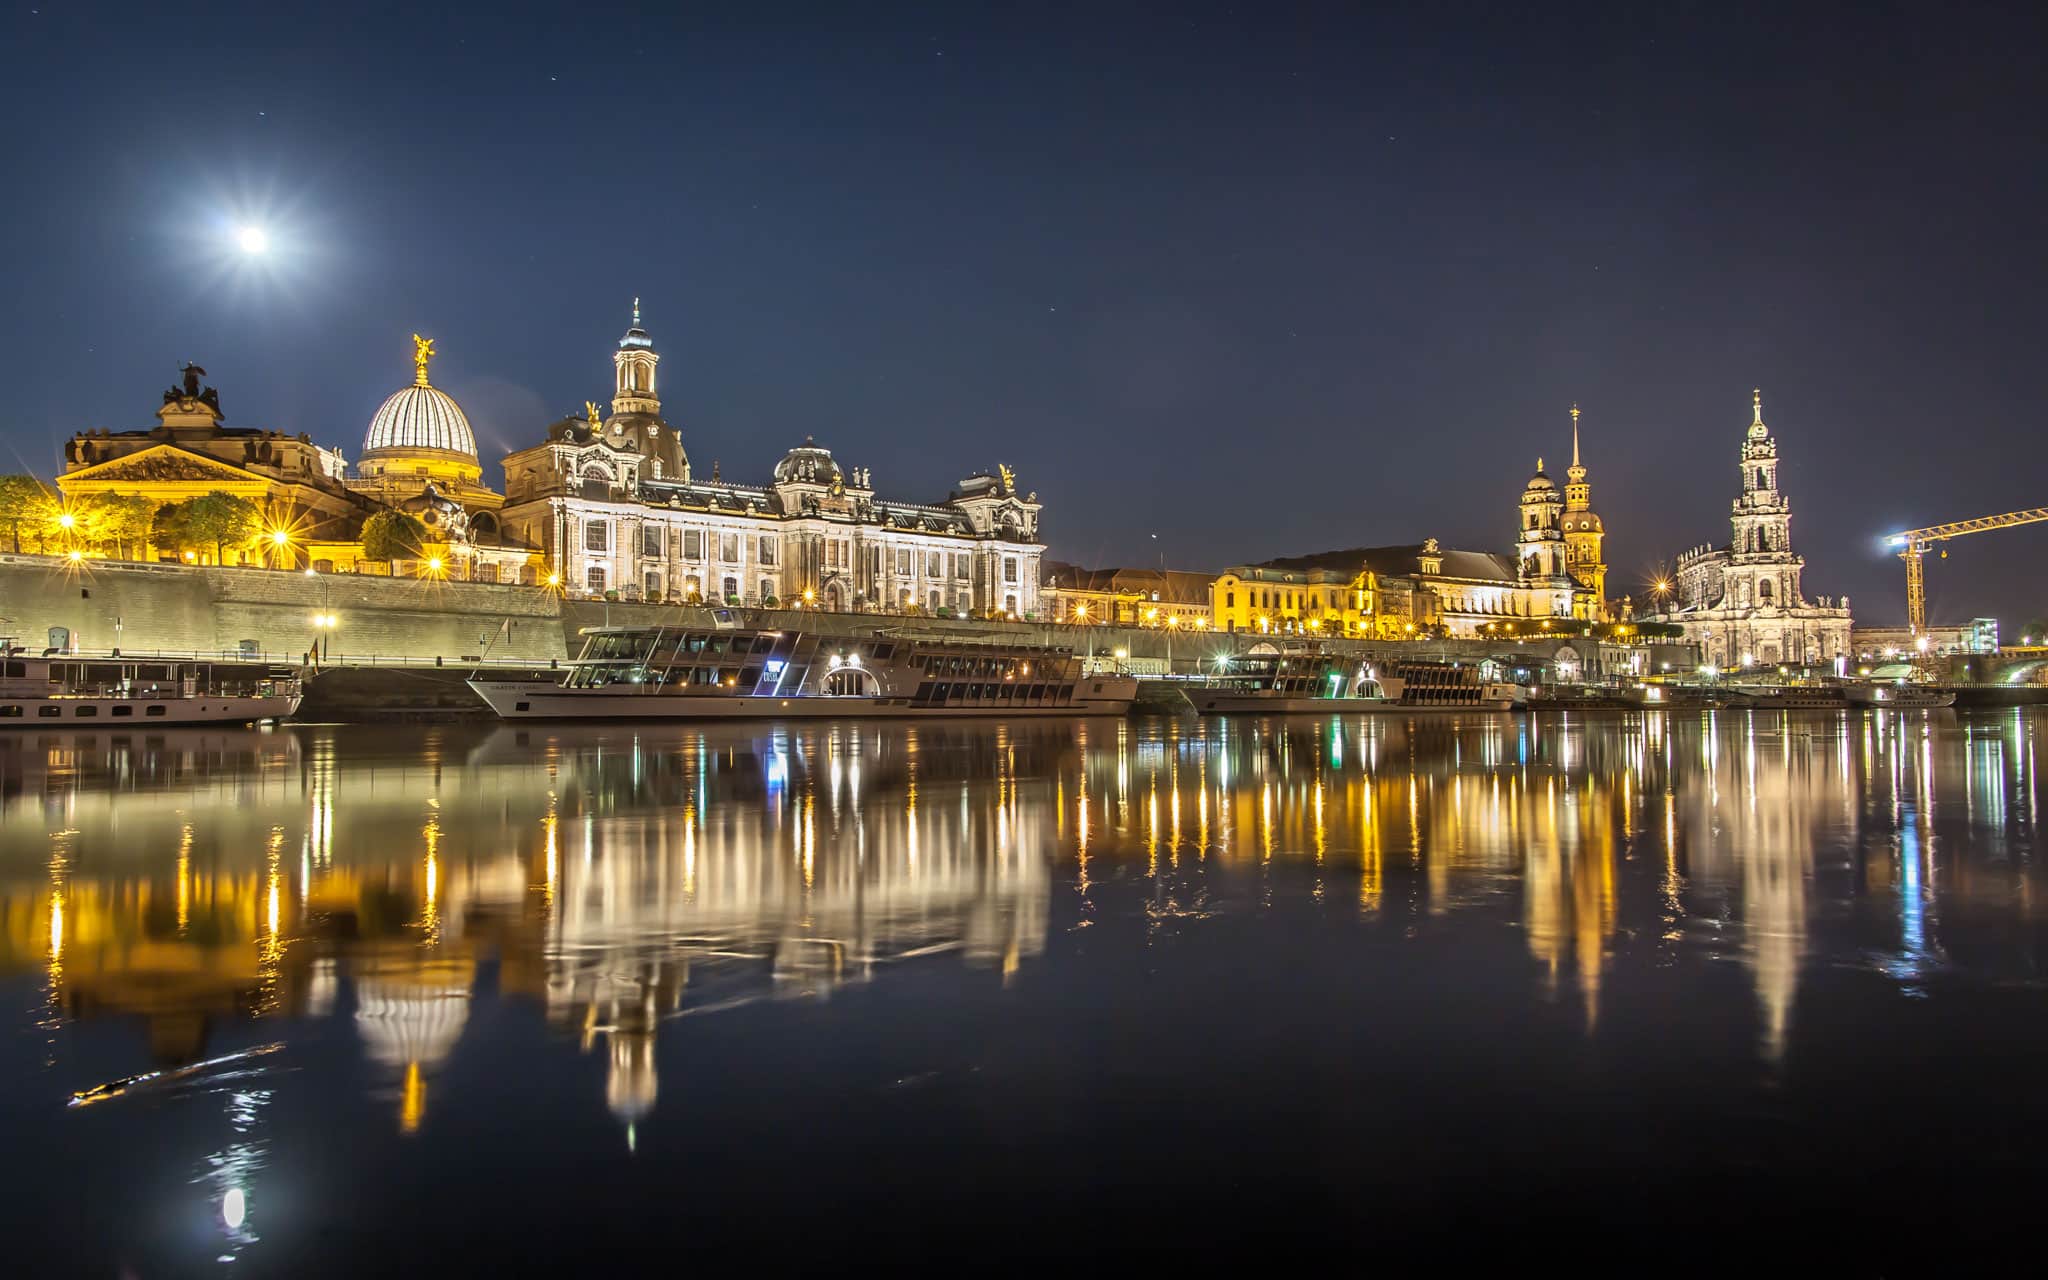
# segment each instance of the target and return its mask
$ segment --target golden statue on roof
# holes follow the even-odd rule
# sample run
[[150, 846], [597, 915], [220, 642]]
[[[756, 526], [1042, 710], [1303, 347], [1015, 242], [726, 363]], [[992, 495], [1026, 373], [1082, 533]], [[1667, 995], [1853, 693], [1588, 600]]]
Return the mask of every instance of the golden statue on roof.
[[999, 463], [998, 468], [1002, 489], [1007, 493], [1015, 493], [1015, 479], [1014, 472], [1008, 465]]
[[594, 432], [601, 430], [601, 418], [597, 403], [586, 401], [586, 412], [590, 429]]
[[428, 386], [428, 365], [436, 353], [433, 340], [415, 333], [412, 337], [415, 347], [416, 385]]

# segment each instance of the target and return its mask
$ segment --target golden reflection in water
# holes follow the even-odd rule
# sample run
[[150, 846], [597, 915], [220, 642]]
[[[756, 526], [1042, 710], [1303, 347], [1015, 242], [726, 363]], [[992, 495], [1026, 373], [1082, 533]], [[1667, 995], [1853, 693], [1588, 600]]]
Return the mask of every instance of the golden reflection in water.
[[0, 738], [0, 967], [44, 970], [57, 1017], [139, 1016], [160, 1059], [194, 1061], [218, 1018], [327, 1010], [352, 986], [356, 1026], [408, 1132], [430, 1123], [429, 1093], [466, 1027], [480, 960], [495, 957], [501, 994], [536, 1001], [551, 1023], [604, 1058], [606, 1101], [630, 1134], [656, 1104], [658, 1023], [751, 999], [827, 995], [917, 957], [946, 951], [1015, 979], [1045, 947], [1054, 877], [1072, 873], [1086, 924], [1098, 874], [1150, 882], [1165, 905], [1221, 893], [1245, 870], [1261, 877], [1252, 911], [1357, 881], [1354, 913], [1436, 930], [1483, 911], [1519, 933], [1538, 987], [1576, 1002], [1586, 1027], [1597, 1026], [1622, 928], [1624, 867], [1639, 858], [1653, 944], [1668, 955], [1728, 949], [1751, 976], [1765, 1054], [1784, 1052], [1813, 935], [1816, 849], [1859, 859], [1859, 891], [1896, 914], [1887, 971], [1916, 982], [1940, 952], [1944, 901], [2011, 890], [2031, 915], [2034, 872], [2023, 857], [1972, 861], [1938, 824], [1964, 820], [1978, 840], [2031, 848], [2036, 720], [1942, 729], [1925, 716], [1650, 715], [1601, 726], [1480, 718], [1119, 723], [1113, 739], [1086, 723], [902, 728], [448, 730], [409, 755], [382, 736], [327, 730], [157, 734], [117, 771], [108, 738]]

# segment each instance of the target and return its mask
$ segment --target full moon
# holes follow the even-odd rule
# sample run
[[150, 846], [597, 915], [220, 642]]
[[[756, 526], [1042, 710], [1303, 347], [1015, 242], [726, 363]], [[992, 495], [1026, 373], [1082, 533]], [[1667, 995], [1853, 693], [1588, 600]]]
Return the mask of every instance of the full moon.
[[254, 226], [244, 226], [237, 232], [237, 239], [240, 247], [246, 254], [260, 254], [266, 251], [268, 244], [267, 234], [262, 228]]

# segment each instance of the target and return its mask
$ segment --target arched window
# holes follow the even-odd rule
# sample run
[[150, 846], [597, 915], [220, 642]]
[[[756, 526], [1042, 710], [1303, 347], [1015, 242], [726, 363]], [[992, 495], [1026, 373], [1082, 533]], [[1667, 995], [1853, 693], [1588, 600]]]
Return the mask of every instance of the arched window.
[[1761, 580], [1758, 585], [1758, 594], [1760, 603], [1767, 605], [1773, 603], [1773, 592], [1772, 583], [1768, 580]]
[[721, 594], [725, 602], [729, 603], [739, 596], [739, 583], [736, 577], [728, 576], [723, 579]]

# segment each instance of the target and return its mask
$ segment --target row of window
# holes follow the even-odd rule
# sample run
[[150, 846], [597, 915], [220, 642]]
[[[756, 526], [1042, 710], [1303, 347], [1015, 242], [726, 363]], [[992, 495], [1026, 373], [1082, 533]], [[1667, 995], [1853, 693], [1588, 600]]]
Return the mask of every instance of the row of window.
[[[71, 704], [72, 718], [98, 718], [101, 709], [95, 704], [79, 703]], [[48, 703], [37, 707], [37, 718], [63, 718], [64, 704]], [[26, 718], [25, 707], [19, 704], [0, 704], [0, 719]], [[112, 718], [134, 717], [136, 704], [116, 704], [107, 709]], [[162, 717], [168, 715], [168, 707], [162, 703], [143, 704], [145, 717]]]
[[[1252, 589], [1247, 592], [1248, 606], [1253, 608], [1314, 609], [1320, 606], [1326, 610], [1339, 609], [1344, 592], [1336, 589], [1324, 591], [1281, 591]], [[1224, 609], [1229, 610], [1236, 608], [1236, 594], [1234, 590], [1226, 590], [1224, 594]]]
[[[586, 589], [593, 594], [602, 594], [611, 587], [607, 572], [603, 566], [590, 566], [586, 573]], [[656, 601], [662, 598], [663, 576], [658, 570], [648, 570], [643, 575], [642, 588], [645, 598]], [[728, 575], [720, 579], [717, 600], [727, 600], [742, 595], [741, 580], [736, 576]], [[679, 593], [683, 597], [704, 596], [704, 578], [693, 574], [683, 577]], [[764, 577], [758, 580], [758, 599], [764, 600], [776, 596], [775, 580]]]
[[[709, 549], [715, 547], [718, 561], [738, 564], [741, 560], [741, 535], [737, 533], [710, 534], [703, 530], [681, 529], [680, 558], [687, 560], [704, 560]], [[583, 524], [583, 547], [588, 552], [608, 552], [612, 546], [612, 525], [607, 520], [585, 520]], [[642, 524], [640, 555], [661, 559], [667, 555], [669, 529], [659, 524]], [[771, 535], [760, 535], [758, 543], [758, 562], [765, 566], [775, 566], [778, 555], [778, 539]]]

